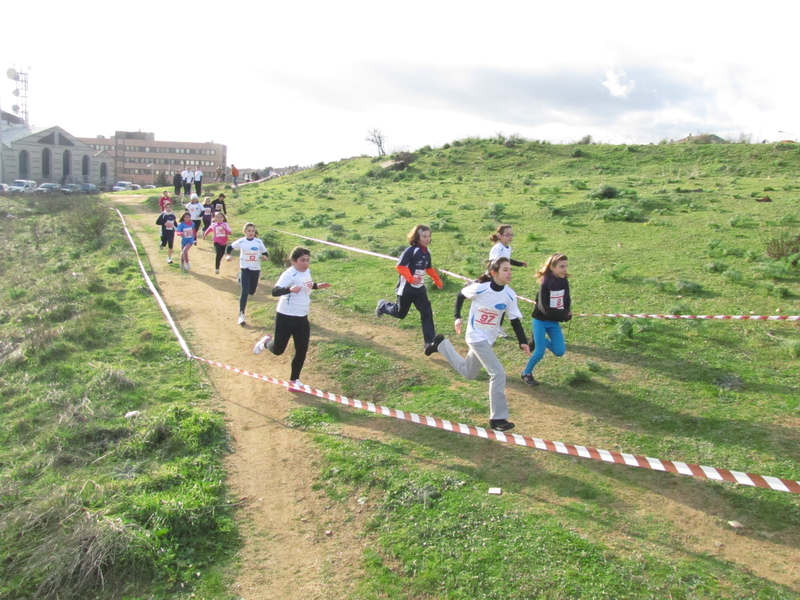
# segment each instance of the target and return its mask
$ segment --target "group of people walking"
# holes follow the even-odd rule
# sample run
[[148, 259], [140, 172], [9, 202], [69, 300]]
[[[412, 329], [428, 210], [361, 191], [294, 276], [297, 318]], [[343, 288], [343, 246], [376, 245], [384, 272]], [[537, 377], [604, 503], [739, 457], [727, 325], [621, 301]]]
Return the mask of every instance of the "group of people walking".
[[[404, 320], [413, 305], [420, 314], [425, 356], [440, 352], [455, 371], [468, 379], [475, 379], [483, 367], [489, 375], [490, 428], [501, 431], [512, 430], [506, 394], [506, 370], [492, 349], [499, 337], [507, 337], [502, 330], [503, 320], [508, 317], [519, 348], [530, 357], [521, 372], [521, 380], [529, 386], [539, 385], [532, 372], [548, 350], [556, 356], [562, 356], [566, 350], [560, 323], [569, 321], [572, 315], [568, 273], [569, 260], [565, 254], [555, 253], [548, 257], [534, 275], [539, 285], [531, 322], [532, 339], [527, 337], [516, 294], [511, 287], [513, 266], [526, 267], [527, 263], [511, 259], [511, 244], [514, 235], [511, 225], [500, 225], [489, 239], [494, 242], [485, 273], [459, 291], [455, 299], [454, 328], [458, 336], [464, 332], [469, 352], [463, 358], [446, 337], [436, 333], [432, 307], [427, 294], [425, 275], [429, 277], [437, 288], [443, 288], [443, 282], [434, 268], [429, 248], [432, 238], [431, 228], [425, 225], [415, 225], [407, 235], [408, 246], [397, 260], [398, 281], [395, 289], [396, 301], [378, 300], [375, 311], [376, 317], [389, 316]], [[196, 194], [192, 194], [183, 214], [178, 220], [165, 191], [166, 200], [162, 196], [162, 212], [156, 223], [162, 227], [162, 247], [168, 247], [168, 263], [172, 263], [172, 237], [176, 230], [181, 237], [181, 266], [189, 271], [188, 251], [197, 241], [202, 223], [204, 237], [212, 233], [216, 253], [215, 272], [219, 273], [220, 263], [224, 254], [230, 261], [232, 249], [239, 250], [240, 271], [238, 277], [241, 286], [238, 323], [244, 327], [248, 298], [256, 293], [261, 273], [261, 262], [268, 259], [269, 254], [253, 223], [245, 223], [242, 238], [229, 243], [232, 233], [225, 215], [224, 193], [213, 203], [207, 197], [205, 204], [200, 204]], [[295, 351], [291, 364], [290, 382], [301, 388], [300, 376], [308, 350], [310, 337], [309, 311], [312, 291], [330, 287], [329, 283], [315, 283], [310, 273], [311, 251], [299, 245], [290, 252], [288, 268], [279, 276], [271, 293], [278, 298], [274, 333], [265, 334], [254, 346], [255, 355], [267, 350], [276, 355], [283, 355], [291, 338]], [[466, 300], [471, 301], [465, 325], [461, 314]]]

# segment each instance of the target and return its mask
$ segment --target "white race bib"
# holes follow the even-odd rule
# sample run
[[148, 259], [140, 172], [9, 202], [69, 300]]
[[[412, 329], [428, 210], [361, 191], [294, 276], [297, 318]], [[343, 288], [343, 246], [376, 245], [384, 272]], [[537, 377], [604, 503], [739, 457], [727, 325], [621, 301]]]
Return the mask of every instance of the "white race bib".
[[499, 326], [501, 311], [490, 307], [482, 307], [476, 310], [473, 324], [474, 328], [488, 330], [494, 329]]
[[557, 309], [564, 309], [564, 304], [565, 290], [558, 290], [556, 291], [551, 291], [550, 298], [550, 308]]

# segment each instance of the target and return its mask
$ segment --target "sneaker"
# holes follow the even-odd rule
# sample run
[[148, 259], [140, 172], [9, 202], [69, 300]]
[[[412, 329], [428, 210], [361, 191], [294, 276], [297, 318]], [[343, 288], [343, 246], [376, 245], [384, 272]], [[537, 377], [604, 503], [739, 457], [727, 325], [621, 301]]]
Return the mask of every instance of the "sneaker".
[[226, 261], [230, 261], [232, 260], [232, 256], [229, 254], [227, 255], [226, 256]]
[[539, 382], [534, 378], [532, 374], [528, 374], [522, 373], [521, 378], [523, 382], [530, 386], [538, 386]]
[[[289, 383], [296, 387], [291, 387], [290, 386], [289, 391], [298, 392], [302, 390], [304, 391], [305, 385], [298, 379], [296, 380], [290, 380], [290, 382]], [[295, 389], [297, 388], [301, 388], [299, 389]]]
[[271, 341], [273, 336], [270, 334], [265, 334], [255, 345], [253, 349], [253, 354], [257, 355], [264, 351], [269, 341]]
[[243, 312], [242, 312], [240, 313], [239, 314], [238, 319], [237, 321], [239, 325], [244, 326], [246, 322], [245, 320], [245, 316]]
[[438, 352], [438, 348], [440, 344], [445, 338], [445, 336], [441, 334], [437, 334], [435, 337], [433, 342], [425, 345], [424, 350], [425, 355], [428, 356], [432, 355], [434, 353]]
[[190, 264], [188, 261], [185, 265], [185, 267], [187, 272], [190, 271]]
[[219, 274], [220, 270], [219, 272], [219, 269], [215, 269], [215, 274]]
[[173, 264], [173, 260], [170, 258], [167, 259], [167, 264]]
[[384, 314], [383, 310], [384, 304], [385, 306], [386, 301], [382, 299], [380, 299], [377, 304], [376, 306], [375, 313], [376, 317], [380, 317]]
[[515, 426], [515, 424], [505, 419], [500, 419], [498, 420], [490, 420], [490, 429], [501, 431], [507, 431], [513, 429]]
[[498, 338], [505, 339], [506, 339], [509, 337], [507, 332], [502, 328], [501, 327], [498, 333]]

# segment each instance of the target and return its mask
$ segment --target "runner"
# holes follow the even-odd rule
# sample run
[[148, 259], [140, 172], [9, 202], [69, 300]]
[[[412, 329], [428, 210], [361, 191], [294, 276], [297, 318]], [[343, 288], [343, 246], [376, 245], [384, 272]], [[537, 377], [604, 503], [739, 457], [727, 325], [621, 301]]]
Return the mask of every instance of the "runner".
[[256, 237], [256, 226], [249, 222], [243, 226], [244, 237], [237, 240], [231, 244], [231, 249], [240, 249], [240, 271], [239, 278], [241, 286], [241, 292], [239, 306], [238, 324], [242, 326], [246, 325], [245, 313], [248, 297], [254, 295], [257, 289], [261, 268], [260, 261], [267, 260], [268, 252], [262, 241]]

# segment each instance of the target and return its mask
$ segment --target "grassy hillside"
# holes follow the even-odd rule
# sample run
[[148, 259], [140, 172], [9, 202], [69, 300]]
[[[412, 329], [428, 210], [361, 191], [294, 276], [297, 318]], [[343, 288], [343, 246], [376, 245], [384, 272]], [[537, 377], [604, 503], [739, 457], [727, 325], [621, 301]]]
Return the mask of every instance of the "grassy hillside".
[[[525, 297], [535, 294], [534, 267], [553, 251], [565, 252], [571, 259], [573, 310], [592, 313], [749, 314], [799, 314], [800, 280], [796, 240], [800, 218], [799, 150], [795, 145], [563, 146], [499, 138], [462, 140], [438, 149], [422, 148], [407, 171], [388, 172], [366, 157], [318, 167], [282, 180], [241, 188], [227, 199], [234, 227], [253, 220], [276, 255], [303, 241], [269, 231], [272, 227], [394, 255], [403, 250], [405, 233], [418, 221], [432, 225], [434, 265], [472, 276], [479, 274], [491, 244], [487, 238], [500, 222], [515, 226], [514, 257], [531, 265], [515, 271], [513, 287]], [[319, 435], [329, 461], [318, 484], [334, 497], [362, 493], [378, 506], [363, 597], [518, 598], [677, 598], [798, 597], [791, 590], [743, 573], [732, 561], [692, 551], [669, 516], [630, 510], [627, 503], [640, 489], [671, 496], [676, 485], [688, 505], [716, 519], [746, 521], [750, 531], [792, 546], [800, 527], [797, 499], [791, 495], [554, 457], [426, 431], [409, 433], [405, 429], [395, 444], [368, 444]], [[567, 329], [568, 353], [563, 360], [546, 359], [536, 370], [544, 384], [533, 393], [539, 402], [571, 410], [575, 416], [559, 433], [561, 441], [800, 480], [798, 435], [800, 331], [796, 323], [672, 321], [575, 318]], [[486, 381], [466, 382], [425, 360], [393, 363], [391, 330], [417, 331], [420, 323], [413, 313], [406, 321], [380, 320], [386, 339], [360, 343], [320, 343], [317, 367], [337, 376], [342, 393], [403, 409], [485, 426]], [[390, 262], [315, 244], [313, 272], [335, 286], [316, 300], [316, 315], [332, 310], [370, 321], [377, 298], [390, 298], [397, 277]], [[299, 426], [334, 432], [340, 419], [369, 427], [370, 417], [323, 407], [294, 414]], [[450, 279], [443, 291], [431, 290], [438, 330], [452, 336], [452, 300], [461, 283]], [[496, 349], [519, 391], [525, 387], [513, 380], [525, 361], [513, 342], [499, 342]], [[536, 417], [513, 403], [511, 417], [525, 434], [538, 435]], [[499, 484], [510, 494], [499, 502], [486, 502], [485, 488]], [[273, 316], [264, 309], [255, 316], [269, 327]]]
[[0, 273], [3, 283], [0, 301], [0, 598], [176, 598], [193, 590], [223, 599], [225, 588], [217, 565], [238, 547], [238, 537], [229, 507], [222, 460], [229, 446], [223, 418], [213, 405], [196, 367], [187, 362], [144, 282], [116, 215], [93, 199], [8, 198], [0, 198]]

